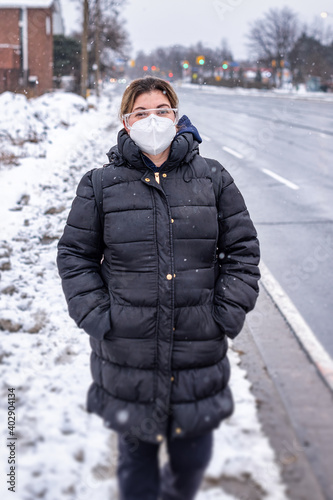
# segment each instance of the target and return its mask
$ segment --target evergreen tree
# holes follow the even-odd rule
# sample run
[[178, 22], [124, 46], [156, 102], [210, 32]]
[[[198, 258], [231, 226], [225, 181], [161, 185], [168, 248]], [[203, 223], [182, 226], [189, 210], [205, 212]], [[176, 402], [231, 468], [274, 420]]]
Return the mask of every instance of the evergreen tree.
[[54, 76], [59, 77], [67, 75], [76, 75], [80, 70], [81, 45], [79, 41], [71, 37], [67, 37], [63, 35], [55, 35], [53, 41], [53, 48], [54, 70]]

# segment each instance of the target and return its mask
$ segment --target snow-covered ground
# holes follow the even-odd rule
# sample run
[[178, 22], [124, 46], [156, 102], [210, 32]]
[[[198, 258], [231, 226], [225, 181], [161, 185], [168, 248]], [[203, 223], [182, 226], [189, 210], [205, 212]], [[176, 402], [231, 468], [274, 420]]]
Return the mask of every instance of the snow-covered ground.
[[[95, 107], [88, 107], [80, 97], [59, 92], [28, 101], [23, 97], [7, 93], [0, 96], [0, 154], [4, 160], [0, 167], [0, 331], [1, 335], [0, 358], [0, 417], [1, 427], [0, 460], [1, 476], [0, 493], [2, 499], [37, 500], [83, 500], [118, 499], [115, 476], [116, 458], [116, 434], [104, 427], [99, 417], [85, 411], [86, 392], [91, 381], [89, 362], [90, 347], [87, 335], [76, 327], [68, 315], [55, 262], [57, 241], [62, 232], [77, 184], [86, 171], [103, 164], [106, 160], [105, 153], [116, 140], [119, 100], [109, 88]], [[235, 414], [215, 431], [214, 455], [205, 477], [206, 490], [199, 493], [197, 500], [236, 500], [216, 485], [223, 478], [258, 485], [263, 499], [282, 500], [286, 497], [275, 455], [259, 423], [255, 403], [246, 374], [239, 366], [239, 355], [231, 349], [232, 377], [231, 382], [236, 404]], [[16, 493], [8, 492], [7, 475], [10, 471], [8, 440], [10, 436], [7, 425], [8, 390], [15, 387], [16, 401]]]

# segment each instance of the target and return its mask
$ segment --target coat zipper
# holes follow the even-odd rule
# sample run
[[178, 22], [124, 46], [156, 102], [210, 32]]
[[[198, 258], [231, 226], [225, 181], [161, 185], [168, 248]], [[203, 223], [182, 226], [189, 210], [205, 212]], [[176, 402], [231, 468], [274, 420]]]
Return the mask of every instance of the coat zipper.
[[[174, 332], [174, 320], [175, 322], [174, 313], [174, 284], [172, 284], [171, 298], [172, 304], [172, 329], [173, 327], [171, 338], [171, 344], [170, 346], [168, 364], [171, 370], [171, 361], [172, 351]], [[160, 185], [160, 190], [163, 195], [166, 201], [167, 211], [171, 221], [171, 211], [168, 199], [160, 183], [160, 172], [154, 172], [156, 182]], [[171, 273], [174, 274], [174, 266], [173, 243], [173, 233], [170, 227], [170, 239], [171, 261]], [[171, 384], [168, 391], [168, 400], [170, 405]], [[158, 323], [159, 321], [159, 309], [160, 303], [158, 298]], [[158, 336], [157, 339], [158, 341]]]

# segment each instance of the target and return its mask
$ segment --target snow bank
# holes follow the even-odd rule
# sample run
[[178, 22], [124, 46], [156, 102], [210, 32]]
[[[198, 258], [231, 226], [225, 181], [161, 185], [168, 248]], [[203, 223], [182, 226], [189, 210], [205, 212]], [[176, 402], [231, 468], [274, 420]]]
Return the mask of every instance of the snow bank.
[[85, 99], [73, 93], [57, 92], [45, 94], [33, 101], [34, 115], [39, 120], [48, 128], [67, 127], [75, 123], [82, 113], [88, 111], [88, 105]]
[[[34, 109], [42, 110], [38, 121], [48, 119], [48, 138], [45, 142], [45, 158], [24, 158], [18, 167], [0, 170], [0, 196], [2, 201], [0, 209], [0, 282], [1, 302], [0, 327], [2, 340], [0, 351], [1, 407], [1, 423], [7, 420], [5, 401], [8, 387], [15, 387], [17, 402], [16, 418], [18, 490], [15, 497], [21, 500], [34, 500], [42, 497], [49, 500], [90, 498], [96, 489], [104, 498], [113, 498], [115, 457], [110, 456], [110, 442], [114, 437], [101, 423], [99, 418], [85, 412], [86, 391], [91, 381], [89, 362], [89, 338], [73, 324], [68, 315], [55, 262], [57, 241], [62, 231], [77, 184], [84, 172], [105, 162], [105, 153], [114, 142], [116, 131], [109, 138], [104, 128], [110, 124], [108, 118], [94, 110], [82, 113], [81, 97], [64, 95], [64, 100], [58, 95], [41, 97]], [[7, 453], [5, 446], [0, 447], [1, 470], [8, 472]], [[103, 104], [116, 116], [118, 103], [104, 97]], [[1, 498], [10, 498], [5, 481], [0, 481]], [[62, 110], [66, 110], [67, 127], [58, 127]], [[8, 436], [7, 427], [2, 425], [1, 430], [3, 444]], [[23, 98], [20, 102], [31, 108]]]
[[47, 135], [45, 125], [35, 117], [32, 103], [24, 95], [6, 92], [0, 95], [0, 154], [2, 153], [2, 157], [0, 156], [0, 161], [4, 159], [5, 152], [8, 155], [23, 156], [28, 154], [28, 150], [23, 151], [24, 145], [28, 143], [32, 144], [36, 144], [46, 139]]
[[[46, 113], [37, 120], [49, 120], [45, 145], [45, 158], [25, 158], [17, 168], [0, 170], [0, 271], [1, 275], [0, 288], [1, 307], [0, 318], [1, 341], [0, 354], [0, 409], [1, 433], [0, 462], [1, 470], [8, 473], [6, 440], [8, 436], [6, 403], [8, 387], [14, 387], [16, 394], [17, 471], [18, 475], [16, 498], [20, 500], [59, 500], [118, 499], [115, 472], [117, 456], [116, 449], [116, 434], [104, 427], [99, 417], [87, 413], [85, 407], [86, 393], [91, 381], [89, 364], [90, 348], [88, 336], [76, 327], [68, 315], [55, 262], [57, 241], [62, 232], [78, 181], [86, 171], [105, 162], [105, 153], [116, 140], [119, 99], [110, 95], [102, 98], [98, 109], [80, 110], [80, 99], [57, 95], [40, 97], [38, 107]], [[282, 500], [286, 498], [275, 456], [259, 425], [255, 404], [245, 372], [238, 367], [238, 355], [231, 350], [232, 378], [231, 382], [236, 402], [236, 412], [215, 431], [214, 455], [205, 477], [205, 489], [198, 495], [197, 500], [238, 500], [216, 486], [224, 477], [247, 485], [247, 480], [260, 486], [267, 500]], [[57, 102], [59, 109], [72, 108], [68, 117], [69, 129], [57, 126], [62, 115], [54, 110]], [[1, 499], [13, 498], [3, 478], [0, 484]], [[35, 106], [20, 98], [5, 96], [22, 106]]]
[[71, 93], [57, 92], [44, 95], [40, 97], [28, 100], [25, 95], [6, 92], [0, 95], [0, 164], [18, 164], [20, 158], [29, 157], [45, 157], [46, 153], [46, 142], [49, 136], [49, 130], [60, 127], [67, 128], [76, 123], [82, 114], [88, 110], [88, 106], [85, 100], [81, 97]]

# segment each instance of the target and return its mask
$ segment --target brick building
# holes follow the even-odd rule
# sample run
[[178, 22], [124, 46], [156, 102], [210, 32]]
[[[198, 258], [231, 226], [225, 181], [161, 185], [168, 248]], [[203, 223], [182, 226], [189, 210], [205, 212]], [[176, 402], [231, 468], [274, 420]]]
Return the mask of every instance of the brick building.
[[39, 95], [52, 88], [53, 68], [53, 42], [54, 26], [57, 26], [57, 34], [63, 32], [63, 26], [59, 0], [0, 0], [0, 92], [7, 91], [20, 91], [24, 90], [31, 95]]

